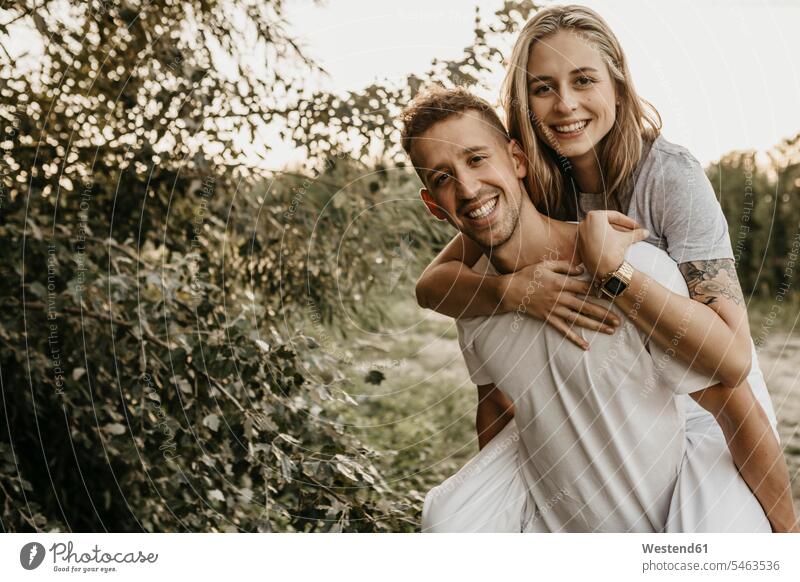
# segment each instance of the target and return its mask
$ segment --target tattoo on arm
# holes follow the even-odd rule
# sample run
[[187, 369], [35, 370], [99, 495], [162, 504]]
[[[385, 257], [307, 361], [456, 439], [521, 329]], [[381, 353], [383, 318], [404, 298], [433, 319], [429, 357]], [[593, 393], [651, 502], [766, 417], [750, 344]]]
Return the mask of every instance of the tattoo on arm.
[[720, 297], [728, 299], [737, 305], [744, 305], [743, 294], [737, 276], [733, 259], [708, 260], [692, 261], [680, 264], [679, 268], [687, 284], [691, 298], [707, 305], [713, 305]]

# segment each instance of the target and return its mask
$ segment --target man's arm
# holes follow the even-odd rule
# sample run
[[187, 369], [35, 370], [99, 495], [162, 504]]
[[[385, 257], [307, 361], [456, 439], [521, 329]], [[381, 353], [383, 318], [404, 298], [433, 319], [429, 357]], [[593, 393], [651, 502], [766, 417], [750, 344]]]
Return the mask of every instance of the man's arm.
[[734, 461], [740, 473], [765, 511], [774, 532], [800, 532], [800, 526], [795, 515], [791, 493], [788, 468], [779, 445], [765, 413], [746, 382], [734, 388], [728, 388], [718, 385], [691, 394], [692, 398], [714, 415], [724, 434]]
[[497, 389], [494, 384], [477, 386], [478, 392], [478, 403], [476, 415], [476, 427], [478, 435], [479, 449], [483, 449], [514, 417], [514, 405], [501, 390]]

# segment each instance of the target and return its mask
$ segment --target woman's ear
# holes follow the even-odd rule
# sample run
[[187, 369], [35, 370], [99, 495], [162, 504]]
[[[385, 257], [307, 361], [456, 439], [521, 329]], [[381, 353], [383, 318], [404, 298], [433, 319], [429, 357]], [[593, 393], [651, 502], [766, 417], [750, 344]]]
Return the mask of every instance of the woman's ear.
[[514, 161], [514, 165], [516, 176], [520, 179], [526, 178], [527, 172], [527, 159], [519, 143], [512, 138], [509, 142], [510, 153]]
[[432, 214], [438, 219], [443, 221], [447, 219], [446, 213], [443, 211], [430, 194], [428, 190], [424, 187], [420, 189], [420, 195], [423, 201], [430, 212]]
[[614, 91], [615, 105], [618, 110], [625, 94], [626, 88], [622, 82], [618, 82], [614, 84]]

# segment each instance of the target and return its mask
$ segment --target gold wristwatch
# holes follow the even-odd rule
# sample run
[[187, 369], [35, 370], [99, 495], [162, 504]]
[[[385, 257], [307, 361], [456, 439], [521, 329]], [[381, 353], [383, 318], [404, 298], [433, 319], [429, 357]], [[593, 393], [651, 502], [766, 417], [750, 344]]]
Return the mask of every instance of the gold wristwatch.
[[633, 267], [624, 259], [622, 264], [614, 271], [602, 277], [599, 284], [600, 298], [604, 295], [609, 299], [613, 300], [618, 297], [624, 294], [631, 282], [633, 274]]

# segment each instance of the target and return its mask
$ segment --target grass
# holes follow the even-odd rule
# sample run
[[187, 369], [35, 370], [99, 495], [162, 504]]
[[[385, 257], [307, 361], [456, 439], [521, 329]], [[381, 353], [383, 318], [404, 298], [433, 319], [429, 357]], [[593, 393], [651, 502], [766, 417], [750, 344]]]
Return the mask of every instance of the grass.
[[774, 298], [753, 297], [747, 300], [747, 308], [752, 338], [756, 339], [762, 334], [774, 331], [789, 332], [795, 332], [800, 330], [800, 294], [796, 293], [784, 296], [779, 295]]
[[456, 329], [451, 319], [419, 308], [409, 291], [407, 301], [396, 302], [387, 308], [387, 320], [382, 331], [383, 335], [366, 340], [362, 337], [349, 340], [346, 348], [353, 353], [353, 365], [346, 371], [349, 381], [349, 393], [358, 405], [342, 411], [351, 431], [364, 443], [384, 454], [383, 473], [392, 487], [418, 496], [417, 516], [408, 516], [418, 521], [422, 498], [427, 491], [454, 473], [478, 451], [474, 420], [477, 393], [467, 374], [458, 344]]

